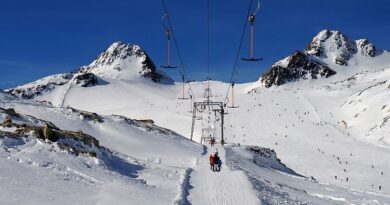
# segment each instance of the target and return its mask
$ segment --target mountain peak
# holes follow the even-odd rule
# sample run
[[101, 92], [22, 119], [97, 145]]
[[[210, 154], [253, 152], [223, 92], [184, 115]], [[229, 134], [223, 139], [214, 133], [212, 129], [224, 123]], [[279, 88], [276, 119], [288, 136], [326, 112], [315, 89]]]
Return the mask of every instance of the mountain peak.
[[374, 57], [376, 54], [376, 49], [374, 45], [369, 42], [365, 39], [355, 41], [351, 40], [348, 36], [339, 31], [329, 30], [322, 30], [315, 36], [305, 50], [308, 54], [323, 58], [328, 58], [332, 62], [342, 66], [347, 66], [349, 60], [353, 55], [358, 53], [363, 56]]
[[98, 61], [103, 61], [108, 58], [110, 59], [115, 58], [120, 58], [124, 59], [129, 56], [133, 55], [135, 52], [136, 51], [141, 51], [144, 53], [140, 47], [140, 46], [137, 45], [124, 43], [120, 41], [118, 41], [113, 43], [112, 43], [105, 52], [104, 52], [95, 60]]
[[113, 43], [103, 52], [90, 64], [86, 66], [81, 67], [78, 72], [85, 73], [93, 73], [99, 77], [108, 78], [128, 80], [132, 80], [141, 77], [146, 78], [150, 78], [153, 82], [172, 83], [174, 81], [163, 72], [157, 69], [155, 65], [147, 54], [140, 46], [133, 44], [129, 44], [119, 41]]
[[111, 51], [112, 52], [116, 49], [120, 47], [129, 46], [131, 45], [129, 44], [127, 44], [121, 41], [115, 41], [117, 42], [113, 42], [109, 47], [107, 50], [107, 51]]
[[90, 64], [88, 66], [84, 66], [81, 70], [94, 70], [94, 68], [105, 66], [107, 70], [113, 69], [119, 71], [120, 71], [120, 68], [110, 67], [116, 60], [121, 61], [125, 60], [129, 57], [134, 56], [140, 58], [145, 58], [147, 57], [145, 52], [138, 46], [133, 44], [127, 44], [120, 41], [112, 43], [104, 52], [103, 52]]
[[366, 56], [375, 57], [377, 53], [377, 50], [375, 46], [366, 39], [358, 39], [360, 40], [356, 40], [356, 44], [359, 52], [361, 55]]
[[329, 58], [333, 62], [339, 65], [345, 66], [348, 65], [348, 61], [353, 54], [357, 53], [357, 47], [355, 42], [350, 40], [348, 37], [339, 31], [323, 30], [316, 35], [308, 46], [305, 51], [309, 54], [320, 57], [325, 58]]

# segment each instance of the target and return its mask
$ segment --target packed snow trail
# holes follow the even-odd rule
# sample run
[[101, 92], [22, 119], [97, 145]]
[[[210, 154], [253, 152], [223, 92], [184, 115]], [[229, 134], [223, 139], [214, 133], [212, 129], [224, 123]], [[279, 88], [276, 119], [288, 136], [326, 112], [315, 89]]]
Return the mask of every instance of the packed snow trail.
[[219, 155], [222, 161], [221, 172], [214, 172], [211, 170], [208, 158], [211, 153], [214, 152], [215, 148], [209, 148], [206, 154], [201, 156], [196, 167], [194, 169], [190, 177], [190, 183], [193, 188], [189, 191], [188, 201], [193, 204], [212, 205], [220, 204], [227, 205], [233, 205], [246, 204], [244, 205], [261, 204], [255, 193], [252, 186], [243, 172], [239, 171], [233, 171], [226, 165], [225, 150], [222, 146], [216, 146]]

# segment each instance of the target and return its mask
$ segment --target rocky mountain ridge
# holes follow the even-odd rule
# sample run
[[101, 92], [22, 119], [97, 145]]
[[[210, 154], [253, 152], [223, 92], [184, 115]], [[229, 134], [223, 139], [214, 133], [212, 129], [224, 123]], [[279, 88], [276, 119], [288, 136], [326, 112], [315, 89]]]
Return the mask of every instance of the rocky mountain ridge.
[[140, 46], [133, 44], [128, 44], [118, 41], [120, 42], [115, 42], [106, 50], [99, 55], [92, 63], [87, 66], [82, 67], [76, 72], [81, 73], [93, 73], [100, 77], [107, 77], [123, 79], [127, 79], [141, 76], [141, 77], [150, 79], [154, 82], [159, 83], [165, 81], [172, 82], [172, 79], [163, 72], [157, 69], [155, 65], [149, 56]]
[[273, 64], [269, 70], [261, 76], [259, 80], [265, 87], [278, 86], [292, 81], [323, 78], [327, 78], [338, 73], [334, 67], [341, 66], [348, 67], [350, 59], [357, 56], [360, 58], [375, 58], [380, 53], [375, 46], [366, 39], [354, 40], [356, 41], [351, 40], [344, 34], [339, 31], [323, 30], [316, 35], [304, 51], [295, 51], [289, 56]]

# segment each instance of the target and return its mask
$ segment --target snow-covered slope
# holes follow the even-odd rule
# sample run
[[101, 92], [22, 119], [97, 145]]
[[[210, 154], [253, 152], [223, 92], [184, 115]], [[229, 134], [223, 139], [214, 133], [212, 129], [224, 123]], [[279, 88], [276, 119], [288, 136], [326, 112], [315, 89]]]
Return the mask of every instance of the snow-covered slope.
[[16, 97], [13, 96], [8, 93], [4, 93], [6, 92], [0, 90], [0, 101], [9, 101], [16, 100]]
[[[101, 168], [77, 168], [78, 172], [104, 182], [103, 185], [97, 185], [99, 191], [81, 186], [77, 189], [86, 202], [94, 202], [96, 198], [89, 199], [82, 194], [93, 195], [104, 199], [101, 203], [114, 199], [120, 204], [130, 197], [137, 203], [151, 204], [188, 203], [237, 203], [243, 195], [249, 203], [296, 204], [308, 203], [321, 204], [366, 203], [388, 203], [390, 199], [388, 189], [389, 185], [385, 179], [390, 171], [386, 158], [389, 147], [376, 140], [377, 132], [369, 140], [361, 140], [359, 136], [350, 133], [341, 125], [343, 111], [338, 109], [344, 98], [357, 90], [347, 90], [347, 86], [341, 90], [332, 91], [326, 86], [312, 84], [312, 89], [301, 83], [277, 88], [259, 88], [247, 94], [248, 84], [237, 85], [237, 104], [241, 107], [229, 110], [226, 116], [225, 137], [229, 144], [257, 145], [274, 149], [285, 168], [275, 160], [248, 155], [247, 151], [228, 145], [223, 158], [224, 163], [221, 173], [209, 172], [207, 157], [212, 149], [208, 149], [205, 155], [201, 155], [201, 148], [188, 144], [186, 139], [159, 136], [160, 131], [144, 132], [150, 129], [148, 125], [138, 126], [136, 121], [116, 116], [102, 116], [103, 122], [72, 108], [57, 108], [47, 104], [12, 101], [0, 103], [6, 107], [14, 107], [17, 112], [28, 114], [53, 122], [61, 129], [76, 131], [80, 129], [99, 140], [100, 144], [116, 152], [131, 163], [142, 167], [136, 178], [144, 183], [138, 184], [123, 182], [117, 178], [115, 184], [107, 183], [113, 178], [92, 173]], [[132, 96], [119, 95], [104, 99], [80, 87], [71, 89], [66, 101], [73, 107], [83, 107], [88, 110], [103, 113], [121, 114], [132, 117], [153, 119], [156, 123], [177, 131], [188, 137], [191, 123], [190, 101], [179, 100], [181, 85], [167, 85], [160, 89], [160, 95], [149, 94], [145, 100], [133, 100]], [[223, 98], [228, 85], [220, 82], [211, 82], [214, 95], [212, 99], [217, 100]], [[197, 97], [204, 89], [203, 83], [191, 83]], [[200, 141], [202, 125], [198, 120], [195, 127], [195, 140]], [[50, 183], [53, 187], [71, 186], [61, 179], [53, 177], [60, 183]], [[74, 94], [85, 96], [83, 101], [72, 100]], [[127, 106], [120, 107], [117, 100], [126, 100]], [[246, 190], [247, 195], [232, 194], [239, 190]], [[133, 84], [134, 89], [144, 89], [145, 85]], [[386, 124], [382, 129], [388, 133], [390, 127]], [[208, 196], [210, 193], [219, 197], [210, 198], [198, 196]], [[157, 196], [155, 200], [149, 199], [150, 193]], [[221, 156], [225, 151], [222, 147], [218, 147]], [[59, 200], [65, 200], [69, 195], [64, 194]], [[29, 178], [31, 184], [41, 184]], [[107, 87], [107, 92], [118, 87]], [[14, 179], [18, 175], [6, 174]], [[128, 85], [120, 88], [131, 90]], [[15, 191], [19, 189], [16, 185], [12, 185]], [[110, 86], [120, 86], [111, 82]], [[49, 172], [51, 177], [56, 174]], [[61, 191], [53, 194], [63, 194]], [[23, 167], [26, 171], [31, 168]], [[127, 191], [134, 193], [129, 195]]]
[[390, 68], [373, 72], [361, 72], [342, 81], [335, 82], [324, 88], [330, 91], [341, 90], [345, 89], [354, 91], [349, 95], [345, 97], [338, 107], [339, 112], [342, 119], [342, 123], [345, 127], [350, 132], [355, 136], [359, 136], [361, 140], [376, 140], [380, 145], [388, 147], [390, 145], [389, 130], [387, 127], [388, 122], [390, 118], [390, 110], [389, 106], [390, 98]]
[[[139, 122], [120, 116], [100, 116], [96, 114], [69, 108], [59, 108], [39, 103], [32, 103], [16, 100], [4, 93], [0, 93], [0, 115], [0, 132], [0, 182], [4, 185], [0, 187], [0, 197], [3, 204], [105, 204], [109, 203], [122, 204], [170, 204], [182, 197], [181, 189], [183, 177], [187, 169], [193, 165], [195, 158], [203, 152], [202, 147], [169, 130], [150, 124]], [[49, 131], [45, 130], [44, 125], [49, 125]]]

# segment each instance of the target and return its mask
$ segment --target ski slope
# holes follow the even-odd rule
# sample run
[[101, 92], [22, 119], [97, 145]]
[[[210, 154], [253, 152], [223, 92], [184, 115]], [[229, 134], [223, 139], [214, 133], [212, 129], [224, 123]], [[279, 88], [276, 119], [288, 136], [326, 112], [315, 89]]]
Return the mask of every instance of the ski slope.
[[[197, 165], [192, 172], [189, 181], [193, 188], [190, 190], [188, 199], [191, 204], [202, 204], [206, 205], [221, 204], [231, 205], [238, 204], [246, 204], [250, 205], [261, 204], [246, 176], [243, 172], [237, 170], [233, 171], [226, 165], [222, 165], [220, 172], [211, 172], [208, 157], [216, 148], [223, 163], [226, 162], [225, 153], [225, 149], [221, 146], [216, 147], [207, 149], [207, 153], [198, 159]], [[240, 191], [237, 190], [238, 187]]]

